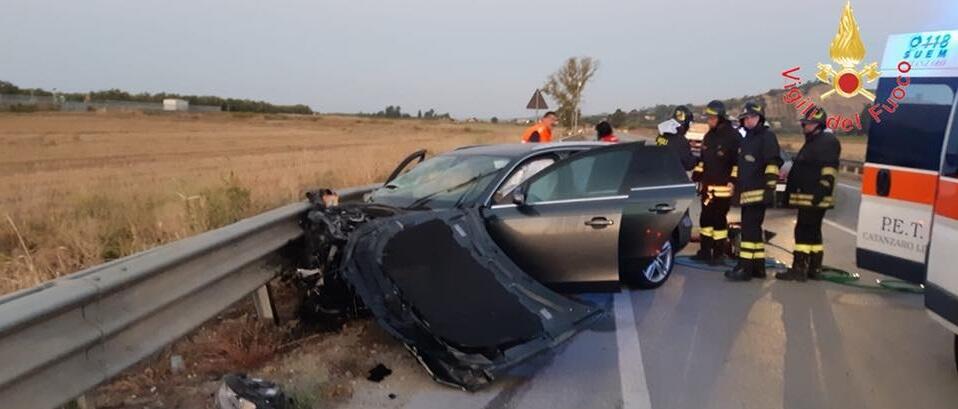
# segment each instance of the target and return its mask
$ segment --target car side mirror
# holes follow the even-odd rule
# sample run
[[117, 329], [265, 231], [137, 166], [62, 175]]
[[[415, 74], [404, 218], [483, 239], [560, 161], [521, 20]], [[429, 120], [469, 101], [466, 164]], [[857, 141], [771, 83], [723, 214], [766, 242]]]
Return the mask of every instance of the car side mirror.
[[526, 195], [524, 191], [521, 186], [513, 190], [511, 194], [513, 204], [521, 207], [526, 204]]

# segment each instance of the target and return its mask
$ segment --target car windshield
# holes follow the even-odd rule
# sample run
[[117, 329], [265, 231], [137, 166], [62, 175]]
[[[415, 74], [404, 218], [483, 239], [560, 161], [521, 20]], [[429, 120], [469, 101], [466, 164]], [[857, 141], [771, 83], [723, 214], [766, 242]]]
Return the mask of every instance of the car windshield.
[[370, 201], [399, 207], [414, 208], [437, 208], [452, 207], [469, 200], [472, 196], [481, 192], [488, 183], [510, 163], [510, 158], [490, 155], [468, 155], [446, 154], [425, 161], [406, 173], [398, 177], [376, 192], [370, 197]]

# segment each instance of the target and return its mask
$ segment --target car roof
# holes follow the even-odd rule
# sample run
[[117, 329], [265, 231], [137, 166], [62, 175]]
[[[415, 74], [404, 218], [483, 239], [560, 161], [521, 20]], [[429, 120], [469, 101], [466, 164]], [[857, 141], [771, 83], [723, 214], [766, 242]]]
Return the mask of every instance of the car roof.
[[587, 149], [599, 146], [609, 145], [609, 143], [592, 141], [577, 141], [573, 142], [528, 143], [493, 144], [468, 146], [459, 148], [445, 154], [468, 155], [488, 155], [514, 157], [524, 156], [530, 152], [554, 149], [568, 148], [573, 149], [578, 148]]

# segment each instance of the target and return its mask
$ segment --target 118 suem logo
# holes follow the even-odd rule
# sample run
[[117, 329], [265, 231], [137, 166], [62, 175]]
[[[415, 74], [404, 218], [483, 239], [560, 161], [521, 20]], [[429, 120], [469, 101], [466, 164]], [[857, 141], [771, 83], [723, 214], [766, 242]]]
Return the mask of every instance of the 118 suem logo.
[[[823, 83], [832, 85], [832, 89], [820, 95], [823, 100], [835, 94], [847, 98], [851, 98], [860, 95], [875, 103], [876, 95], [863, 87], [867, 83], [872, 83], [881, 76], [876, 61], [866, 65], [861, 69], [857, 68], [865, 56], [866, 51], [860, 36], [859, 27], [854, 17], [850, 2], [847, 2], [843, 10], [837, 34], [831, 42], [829, 51], [831, 59], [840, 67], [836, 70], [831, 64], [819, 63], [816, 78]], [[896, 86], [884, 102], [874, 104], [868, 108], [868, 113], [875, 123], [881, 122], [881, 116], [886, 113], [894, 113], [898, 107], [898, 102], [905, 98], [910, 79], [907, 74], [911, 69], [911, 64], [903, 59], [897, 66], [898, 73]], [[806, 97], [798, 87], [801, 78], [796, 75], [801, 68], [797, 66], [781, 72], [788, 83], [784, 86], [783, 102], [793, 106], [803, 116], [814, 108], [815, 104], [810, 98]], [[860, 112], [847, 117], [840, 114], [828, 116], [826, 127], [847, 132], [856, 129], [863, 130]]]

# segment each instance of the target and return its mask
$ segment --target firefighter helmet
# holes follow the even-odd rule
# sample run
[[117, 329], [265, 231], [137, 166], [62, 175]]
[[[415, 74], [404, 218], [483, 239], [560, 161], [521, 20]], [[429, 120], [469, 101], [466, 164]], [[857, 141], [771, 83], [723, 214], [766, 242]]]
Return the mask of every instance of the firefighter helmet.
[[727, 114], [726, 109], [724, 103], [718, 100], [713, 100], [707, 104], [706, 108], [705, 113], [710, 116], [717, 116], [721, 118], [725, 118]]
[[745, 117], [749, 115], [756, 115], [764, 119], [764, 110], [762, 106], [758, 102], [754, 101], [749, 101], [744, 104], [743, 112], [739, 115], [739, 119], [743, 119]]
[[826, 127], [827, 115], [826, 111], [822, 107], [816, 107], [808, 111], [804, 117], [800, 121], [802, 125], [805, 125], [815, 123], [819, 124], [823, 127]]
[[672, 118], [685, 126], [689, 126], [687, 125], [695, 119], [692, 112], [687, 106], [682, 105], [676, 107], [673, 113]]

